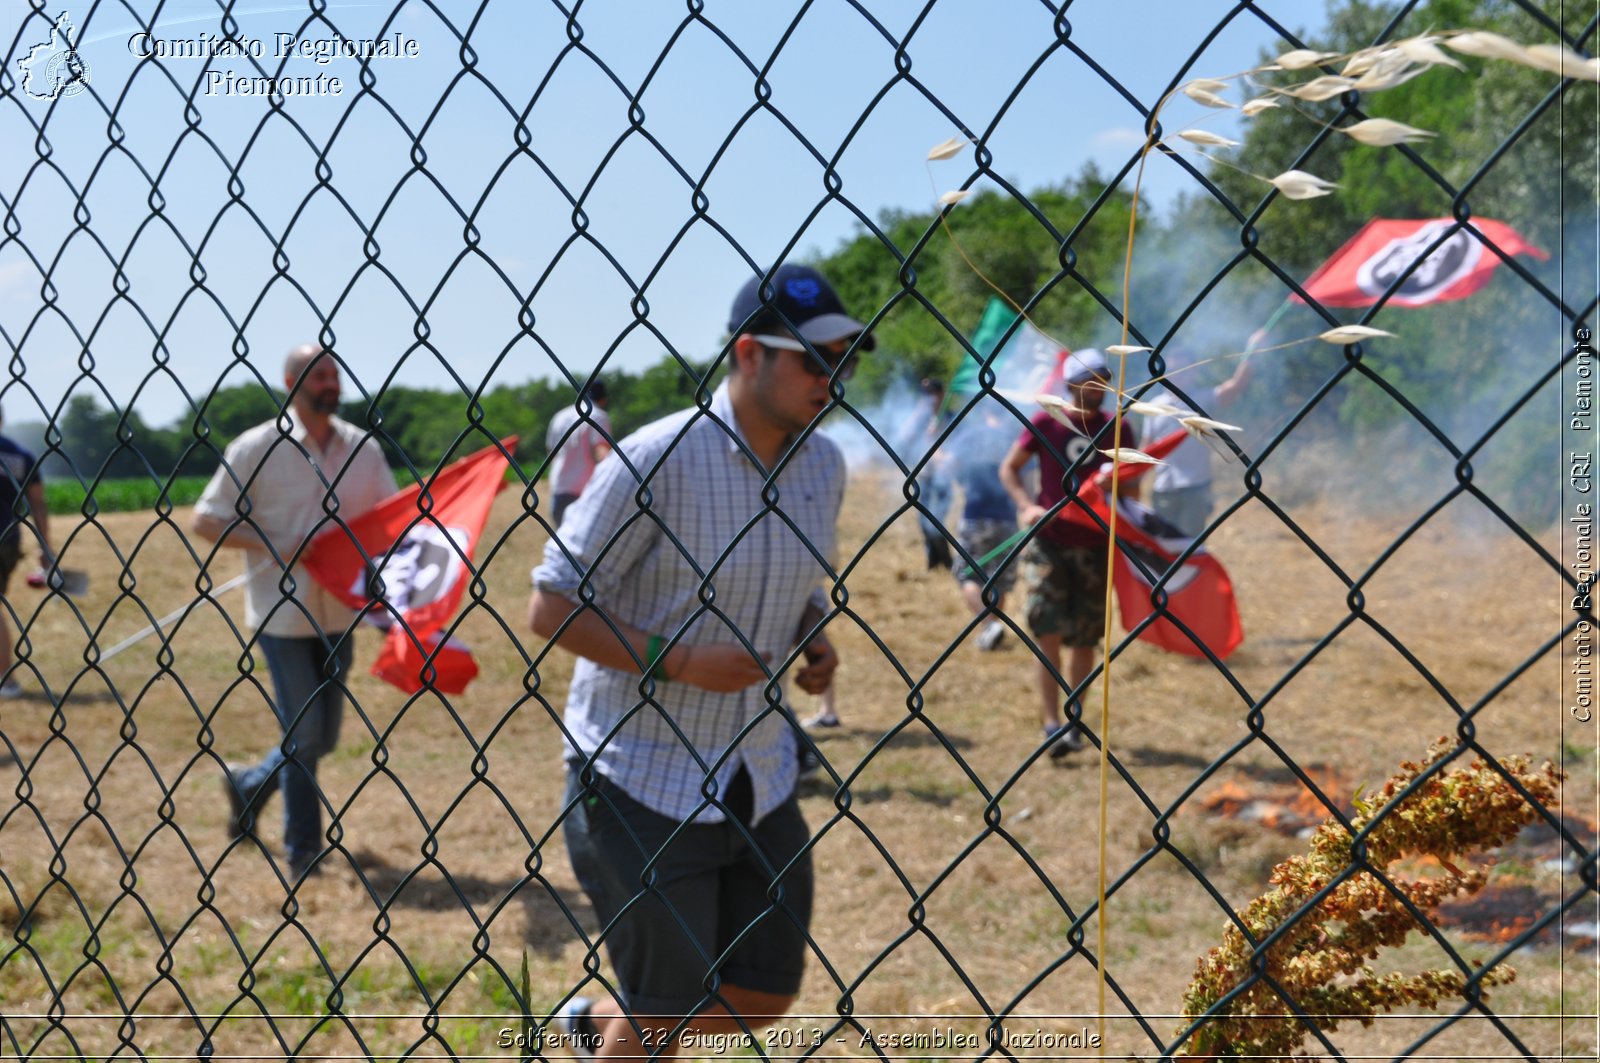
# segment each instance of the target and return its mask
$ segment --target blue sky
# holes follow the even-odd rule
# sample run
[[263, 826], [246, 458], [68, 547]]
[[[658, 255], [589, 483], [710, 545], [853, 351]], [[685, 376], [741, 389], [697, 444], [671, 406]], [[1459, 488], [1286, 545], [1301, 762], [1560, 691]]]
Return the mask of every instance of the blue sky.
[[[1115, 170], [1141, 143], [1140, 116], [1077, 56], [1056, 47], [1052, 12], [1037, 0], [872, 0], [811, 3], [708, 0], [697, 23], [680, 3], [607, 0], [578, 7], [582, 49], [573, 49], [567, 16], [549, 2], [438, 5], [451, 26], [420, 3], [329, 4], [322, 22], [304, 4], [239, 5], [239, 33], [262, 42], [266, 74], [341, 79], [342, 93], [292, 97], [274, 114], [263, 97], [206, 93], [210, 75], [258, 76], [241, 57], [138, 59], [129, 39], [142, 28], [123, 5], [49, 2], [38, 16], [21, 0], [4, 0], [10, 97], [0, 101], [0, 190], [21, 226], [20, 241], [51, 273], [52, 301], [42, 298], [40, 269], [14, 242], [0, 248], [0, 325], [22, 362], [3, 399], [12, 420], [34, 420], [93, 383], [79, 361], [85, 335], [101, 395], [163, 424], [187, 411], [184, 396], [249, 379], [232, 352], [241, 330], [251, 364], [275, 381], [283, 352], [330, 318], [339, 350], [363, 385], [475, 386], [586, 372], [600, 360], [633, 370], [658, 360], [668, 344], [700, 356], [720, 345], [731, 295], [756, 263], [830, 250], [887, 208], [922, 209], [972, 175], [972, 153], [929, 167], [925, 153], [959, 128], [908, 81], [896, 81], [895, 40], [908, 34], [909, 75], [973, 131], [989, 131], [997, 171], [1025, 190], [1076, 173], [1089, 159]], [[1220, 0], [1081, 0], [1069, 10], [1070, 39], [1148, 106], [1237, 4]], [[95, 93], [41, 102], [16, 92], [17, 62], [66, 11]], [[276, 57], [279, 32], [322, 41], [336, 35], [357, 40], [402, 34], [417, 55], [373, 60], [376, 96], [358, 94], [359, 63]], [[1249, 11], [1230, 21], [1184, 76], [1223, 76], [1247, 68], [1280, 39]], [[215, 2], [165, 3], [152, 38], [191, 44], [221, 30]], [[1236, 119], [1181, 101], [1165, 125], [1230, 132]], [[1302, 0], [1255, 4], [1295, 31], [1321, 21], [1322, 5]], [[1158, 159], [1143, 186], [1159, 208], [1187, 186], [1181, 170]], [[735, 48], [757, 67], [770, 63], [771, 113], [750, 114], [755, 81]], [[821, 165], [796, 136], [836, 163], [839, 199], [829, 199]], [[468, 254], [462, 218], [450, 201], [476, 216], [477, 252]], [[28, 150], [40, 122], [52, 149], [46, 167]], [[528, 155], [517, 152], [516, 118], [539, 93], [526, 120]], [[532, 293], [533, 336], [522, 334], [521, 303]], [[70, 185], [84, 194], [89, 228], [80, 228]], [[376, 266], [363, 254], [363, 225], [379, 247]], [[466, 71], [456, 33], [467, 34], [475, 63]], [[641, 90], [642, 122], [630, 120], [628, 96]], [[575, 228], [570, 198], [583, 198], [583, 233]], [[649, 313], [637, 320], [634, 287], [642, 285]], [[420, 137], [426, 173], [416, 169], [412, 141]], [[427, 344], [415, 336], [419, 310], [427, 319]], [[163, 210], [151, 214], [152, 179]], [[319, 183], [317, 151], [331, 169]], [[234, 168], [243, 197], [229, 195]], [[289, 261], [273, 262], [278, 238]]]

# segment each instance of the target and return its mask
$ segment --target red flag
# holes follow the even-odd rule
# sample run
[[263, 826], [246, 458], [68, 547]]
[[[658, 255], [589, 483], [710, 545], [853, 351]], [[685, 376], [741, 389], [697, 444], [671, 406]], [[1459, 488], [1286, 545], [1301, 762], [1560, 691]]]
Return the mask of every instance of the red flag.
[[[1467, 298], [1487, 284], [1501, 258], [1485, 244], [1485, 239], [1506, 254], [1529, 254], [1547, 260], [1548, 253], [1524, 240], [1509, 224], [1477, 217], [1468, 223], [1481, 237], [1453, 218], [1416, 220], [1372, 219], [1309, 278], [1303, 286], [1307, 294], [1325, 307], [1363, 307], [1373, 305], [1392, 290], [1386, 305], [1409, 307]], [[1396, 287], [1396, 280], [1421, 258], [1421, 264]], [[1304, 303], [1297, 294], [1290, 300]]]
[[1178, 556], [1192, 543], [1137, 500], [1119, 497], [1118, 544], [1113, 573], [1119, 609], [1124, 628], [1131, 631], [1148, 618], [1156, 618], [1137, 636], [1172, 652], [1204, 658], [1207, 649], [1219, 659], [1226, 659], [1244, 640], [1232, 582], [1218, 559], [1201, 546], [1161, 585], [1167, 601], [1159, 613], [1154, 603], [1154, 581], [1169, 572]]
[[381, 601], [383, 607], [368, 614], [368, 620], [389, 631], [372, 673], [411, 694], [427, 686], [445, 693], [461, 693], [478, 670], [463, 644], [440, 635], [455, 613], [470, 573], [469, 564], [496, 494], [505, 487], [506, 456], [518, 441], [512, 437], [451, 464], [431, 479], [396, 494], [343, 527], [331, 528], [317, 536], [305, 556], [306, 569], [323, 587], [353, 609]]
[[[420, 644], [416, 639], [405, 637], [399, 625], [393, 625], [378, 658], [374, 663], [372, 673], [409, 694], [429, 686], [442, 693], [461, 694], [479, 670], [469, 648], [454, 637], [444, 638], [441, 631], [432, 633]], [[424, 681], [427, 676], [430, 654], [433, 672], [431, 684]]]
[[[1130, 496], [1130, 483], [1155, 466], [1143, 463], [1123, 463], [1118, 470], [1118, 546], [1113, 567], [1113, 583], [1124, 628], [1131, 631], [1148, 618], [1155, 617], [1137, 636], [1169, 651], [1204, 658], [1207, 650], [1223, 660], [1242, 644], [1243, 633], [1232, 583], [1220, 561], [1203, 547], [1197, 548], [1161, 587], [1167, 601], [1159, 613], [1153, 601], [1155, 580], [1165, 575], [1192, 541]], [[1065, 507], [1058, 518], [1098, 527], [1088, 511], [1109, 525], [1109, 490], [1112, 468], [1107, 464], [1079, 488], [1077, 498], [1084, 504]], [[1181, 428], [1143, 447], [1143, 451], [1153, 457], [1164, 457], [1189, 437]]]

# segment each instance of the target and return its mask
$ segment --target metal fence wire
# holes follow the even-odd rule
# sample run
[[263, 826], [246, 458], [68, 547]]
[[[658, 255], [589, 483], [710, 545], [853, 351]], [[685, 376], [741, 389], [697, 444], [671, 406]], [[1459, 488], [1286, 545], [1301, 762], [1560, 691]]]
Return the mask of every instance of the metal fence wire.
[[[1269, 2], [1200, 5], [1215, 22], [1151, 69], [1158, 26], [1119, 27], [1149, 49], [1111, 53], [1103, 4], [822, 3], [758, 6], [463, 3], [290, 7], [36, 0], [11, 5], [0, 82], [0, 314], [8, 433], [29, 427], [51, 486], [83, 489], [49, 520], [56, 582], [24, 587], [25, 557], [4, 600], [21, 693], [0, 703], [0, 1054], [22, 1058], [564, 1058], [552, 1019], [573, 997], [612, 994], [607, 938], [565, 860], [561, 719], [572, 659], [527, 631], [527, 573], [552, 531], [543, 439], [518, 444], [451, 631], [471, 644], [482, 672], [465, 694], [399, 693], [355, 669], [326, 677], [349, 695], [341, 745], [322, 760], [322, 875], [298, 878], [268, 812], [244, 838], [229, 837], [221, 768], [280, 741], [258, 640], [225, 588], [238, 556], [193, 537], [182, 481], [216, 466], [227, 438], [282, 411], [278, 359], [295, 342], [333, 350], [361, 428], [416, 479], [520, 429], [540, 394], [595, 417], [580, 389], [607, 374], [619, 429], [637, 427], [652, 397], [705, 409], [728, 350], [689, 312], [721, 314], [734, 285], [852, 231], [862, 276], [834, 275], [875, 326], [919, 315], [949, 352], [970, 351], [972, 297], [928, 278], [953, 262], [963, 206], [883, 216], [873, 145], [900, 143], [920, 181], [928, 129], [970, 141], [946, 188], [988, 188], [1028, 220], [1003, 238], [1044, 243], [1048, 270], [1011, 294], [1042, 323], [1057, 299], [1079, 300], [1067, 341], [1141, 344], [1131, 380], [1160, 374], [1179, 347], [1239, 351], [1259, 312], [1304, 289], [1303, 238], [1329, 215], [1188, 150], [1158, 99], [1212, 70], [1218, 44], [1242, 33], [1268, 54], [1308, 46]], [[1435, 358], [1389, 357], [1417, 336], [1257, 354], [1256, 394], [1216, 461], [1219, 506], [1200, 542], [1231, 567], [1247, 634], [1239, 655], [1164, 656], [1122, 632], [1080, 691], [1088, 748], [1055, 765], [1036, 729], [1035, 648], [1016, 593], [968, 617], [946, 575], [920, 571], [919, 517], [965, 560], [955, 518], [930, 507], [926, 486], [939, 449], [996, 396], [1017, 430], [1036, 407], [985, 372], [944, 427], [895, 452], [902, 425], [883, 416], [900, 352], [883, 342], [820, 425], [876, 457], [853, 471], [823, 624], [841, 650], [839, 730], [801, 731], [805, 697], [773, 682], [766, 701], [823, 767], [801, 786], [818, 886], [797, 1013], [743, 1039], [685, 1044], [691, 1056], [738, 1049], [767, 1058], [1169, 1057], [1244, 1003], [1288, 1016], [1309, 1054], [1331, 1058], [1595, 1058], [1596, 860], [1588, 551], [1594, 187], [1570, 175], [1594, 170], [1594, 84], [1528, 72], [1529, 92], [1483, 98], [1455, 71], [1450, 105], [1472, 111], [1446, 164], [1422, 147], [1386, 147], [1376, 169], [1345, 165], [1343, 194], [1383, 207], [1385, 181], [1420, 190], [1406, 210], [1451, 218], [1500, 268], [1482, 302], [1395, 310], [1405, 274], [1355, 316], [1315, 304], [1289, 311], [1273, 340], [1295, 340], [1347, 322], [1426, 321]], [[1443, 734], [1447, 751], [1409, 790], [1476, 759], [1507, 781], [1524, 753], [1568, 771], [1559, 801], [1511, 784], [1532, 825], [1500, 850], [1484, 891], [1426, 911], [1396, 881], [1444, 875], [1450, 862], [1391, 867], [1364, 848], [1276, 930], [1237, 917], [1318, 822], [1349, 823], [1383, 779]], [[1356, 875], [1412, 930], [1403, 948], [1367, 949], [1329, 984], [1434, 968], [1461, 985], [1432, 1007], [1402, 998], [1375, 1024], [1298, 993], [1271, 950]], [[1589, 55], [1597, 21], [1572, 3], [1334, 5], [1329, 33], [1370, 19], [1369, 44], [1484, 23]], [[1083, 100], [1135, 134], [1069, 211], [1047, 204], [1008, 169], [1076, 102], [1037, 94], [1062, 69]], [[1337, 177], [1338, 127], [1385, 111], [1348, 84], [1317, 105], [1286, 100], [1272, 164]], [[1183, 1015], [1183, 986], [1230, 926], [1249, 938], [1241, 983], [1202, 1014]], [[1089, 247], [1119, 244], [1146, 138], [1150, 179], [1131, 290]], [[1558, 258], [1546, 265], [1496, 244], [1474, 220], [1511, 202]], [[1097, 815], [1106, 811], [1106, 952], [1098, 946]], [[1351, 944], [1359, 928], [1333, 922], [1296, 962]], [[317, 41], [386, 41], [386, 52], [316, 56]], [[11, 518], [30, 553], [43, 519], [20, 502]], [[1147, 573], [1161, 618], [1179, 567]], [[974, 639], [998, 615], [1007, 645], [981, 655]], [[166, 617], [164, 630], [114, 657], [108, 650]], [[346, 524], [333, 471], [325, 526]], [[446, 417], [416, 398], [423, 387], [452, 396]], [[301, 551], [270, 560], [292, 589]], [[120, 512], [129, 483], [151, 491], [144, 507]], [[1102, 734], [1098, 692], [1109, 682], [1112, 728]], [[789, 521], [778, 491], [759, 519]], [[1094, 1016], [1103, 964], [1108, 1018]]]

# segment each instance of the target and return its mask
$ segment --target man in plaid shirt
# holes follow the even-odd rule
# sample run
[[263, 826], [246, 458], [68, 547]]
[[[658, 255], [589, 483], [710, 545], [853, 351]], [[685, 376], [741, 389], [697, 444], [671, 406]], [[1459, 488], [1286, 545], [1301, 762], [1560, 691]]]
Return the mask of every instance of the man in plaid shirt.
[[843, 456], [831, 441], [812, 430], [872, 342], [820, 274], [804, 266], [783, 266], [765, 284], [754, 278], [737, 294], [730, 317], [729, 374], [706, 408], [686, 410], [638, 430], [601, 464], [534, 571], [530, 626], [578, 656], [565, 713], [569, 781], [564, 832], [576, 875], [592, 902], [618, 979], [614, 1000], [570, 1000], [564, 1013], [571, 1046], [603, 1056], [669, 1052], [685, 1031], [698, 1036], [758, 1029], [787, 1012], [799, 990], [812, 897], [810, 833], [798, 810], [796, 730], [775, 677], [794, 658], [796, 685], [815, 694], [828, 687], [838, 658], [820, 629], [845, 481]]

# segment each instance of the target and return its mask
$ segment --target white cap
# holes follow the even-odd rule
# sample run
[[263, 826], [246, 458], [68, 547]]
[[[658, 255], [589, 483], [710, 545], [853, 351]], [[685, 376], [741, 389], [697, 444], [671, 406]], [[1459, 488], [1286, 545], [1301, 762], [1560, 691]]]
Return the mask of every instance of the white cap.
[[1092, 376], [1106, 379], [1110, 376], [1107, 361], [1100, 350], [1092, 348], [1085, 348], [1079, 350], [1068, 352], [1066, 364], [1063, 369], [1063, 379], [1069, 384], [1081, 382]]

